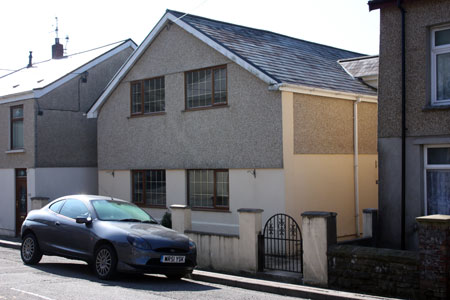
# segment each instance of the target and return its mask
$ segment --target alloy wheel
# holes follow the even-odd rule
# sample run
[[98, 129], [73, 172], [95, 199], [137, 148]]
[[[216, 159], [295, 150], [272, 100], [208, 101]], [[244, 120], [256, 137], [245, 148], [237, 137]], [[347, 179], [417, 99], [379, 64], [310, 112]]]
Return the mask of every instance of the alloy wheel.
[[27, 237], [23, 242], [22, 252], [23, 258], [27, 261], [28, 261], [32, 260], [34, 252], [35, 252], [35, 245], [34, 241], [31, 237]]
[[96, 269], [98, 274], [102, 276], [106, 276], [110, 271], [112, 266], [112, 257], [110, 251], [105, 248], [100, 250], [97, 254], [96, 259]]

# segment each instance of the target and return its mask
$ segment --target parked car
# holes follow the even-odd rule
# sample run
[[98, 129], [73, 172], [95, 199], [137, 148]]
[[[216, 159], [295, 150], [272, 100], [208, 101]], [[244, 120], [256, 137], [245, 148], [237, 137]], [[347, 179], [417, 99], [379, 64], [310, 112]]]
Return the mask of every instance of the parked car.
[[22, 243], [21, 250], [21, 257], [25, 264], [37, 264], [41, 259], [42, 255], [55, 255], [85, 261], [91, 265], [100, 279], [110, 279], [117, 271], [126, 272], [156, 273], [165, 275], [170, 278], [180, 278], [191, 273], [196, 265], [196, 244], [186, 236], [175, 231], [162, 226], [143, 210], [135, 205], [126, 201], [102, 196], [80, 195], [73, 195], [56, 199], [41, 209], [32, 211], [28, 214], [21, 228]]

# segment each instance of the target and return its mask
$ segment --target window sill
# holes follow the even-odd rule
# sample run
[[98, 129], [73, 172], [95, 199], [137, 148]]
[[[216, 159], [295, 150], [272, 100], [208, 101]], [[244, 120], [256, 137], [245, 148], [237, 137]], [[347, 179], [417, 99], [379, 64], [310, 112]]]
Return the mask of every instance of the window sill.
[[180, 111], [184, 113], [185, 112], [200, 111], [214, 109], [223, 108], [227, 108], [231, 107], [227, 104], [223, 104], [225, 105], [218, 105], [212, 106], [200, 107], [187, 109]]
[[203, 208], [191, 207], [192, 212], [193, 211], [197, 211], [214, 212], [231, 213], [231, 210], [230, 212], [229, 208], [220, 209], [218, 208]]
[[151, 205], [146, 205], [133, 202], [131, 202], [141, 208], [149, 208], [156, 209], [154, 208], [159, 209], [167, 209], [167, 206], [163, 206]]
[[152, 113], [138, 114], [127, 116], [127, 119], [129, 119], [145, 117], [157, 116], [166, 115], [166, 112], [156, 112]]
[[21, 153], [25, 153], [25, 149], [14, 149], [12, 150], [8, 150], [4, 152], [7, 154], [14, 154]]
[[450, 110], [450, 104], [446, 105], [427, 105], [424, 107], [423, 107], [422, 111], [431, 111], [446, 110]]

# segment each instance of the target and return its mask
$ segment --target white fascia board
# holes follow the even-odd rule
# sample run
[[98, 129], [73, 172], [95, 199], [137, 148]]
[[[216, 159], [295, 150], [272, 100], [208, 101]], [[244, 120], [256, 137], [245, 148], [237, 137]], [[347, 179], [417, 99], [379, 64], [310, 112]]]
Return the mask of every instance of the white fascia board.
[[141, 44], [107, 87], [104, 92], [88, 112], [87, 114], [87, 118], [97, 118], [98, 114], [98, 111], [108, 97], [133, 66], [164, 27], [168, 21], [175, 23], [183, 29], [188, 32], [214, 49], [253, 74], [268, 84], [276, 84], [277, 82], [272, 78], [268, 76], [244, 60], [240, 58], [234, 53], [230, 51], [211, 39], [170, 13], [166, 13]]
[[25, 92], [9, 95], [0, 97], [0, 104], [2, 104], [14, 102], [31, 99], [35, 98], [35, 93], [32, 91], [25, 91]]
[[125, 49], [130, 47], [134, 49], [136, 47], [132, 41], [130, 40], [105, 54], [101, 55], [90, 62], [75, 70], [56, 81], [41, 89], [34, 90], [36, 98], [39, 98], [45, 95], [51, 91], [59, 87], [69, 81], [73, 79], [80, 74], [105, 61], [115, 55], [119, 53]]
[[311, 95], [327, 97], [341, 99], [345, 100], [366, 102], [373, 103], [378, 103], [378, 97], [371, 95], [354, 93], [337, 91], [298, 85], [282, 83], [282, 84], [273, 85], [268, 88], [271, 90], [277, 90], [296, 93]]

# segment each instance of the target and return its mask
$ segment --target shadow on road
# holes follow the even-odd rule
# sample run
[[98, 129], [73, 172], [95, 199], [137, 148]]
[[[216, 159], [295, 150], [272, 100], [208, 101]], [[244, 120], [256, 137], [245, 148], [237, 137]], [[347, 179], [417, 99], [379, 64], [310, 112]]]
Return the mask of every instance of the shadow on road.
[[119, 273], [113, 280], [105, 281], [98, 279], [87, 264], [75, 263], [40, 263], [29, 267], [48, 273], [69, 278], [75, 278], [83, 280], [87, 280], [93, 282], [98, 282], [104, 286], [119, 287], [140, 290], [159, 292], [188, 291], [202, 291], [215, 290], [220, 288], [213, 287], [182, 279], [183, 280], [172, 280], [160, 275], [138, 274], [131, 274]]

